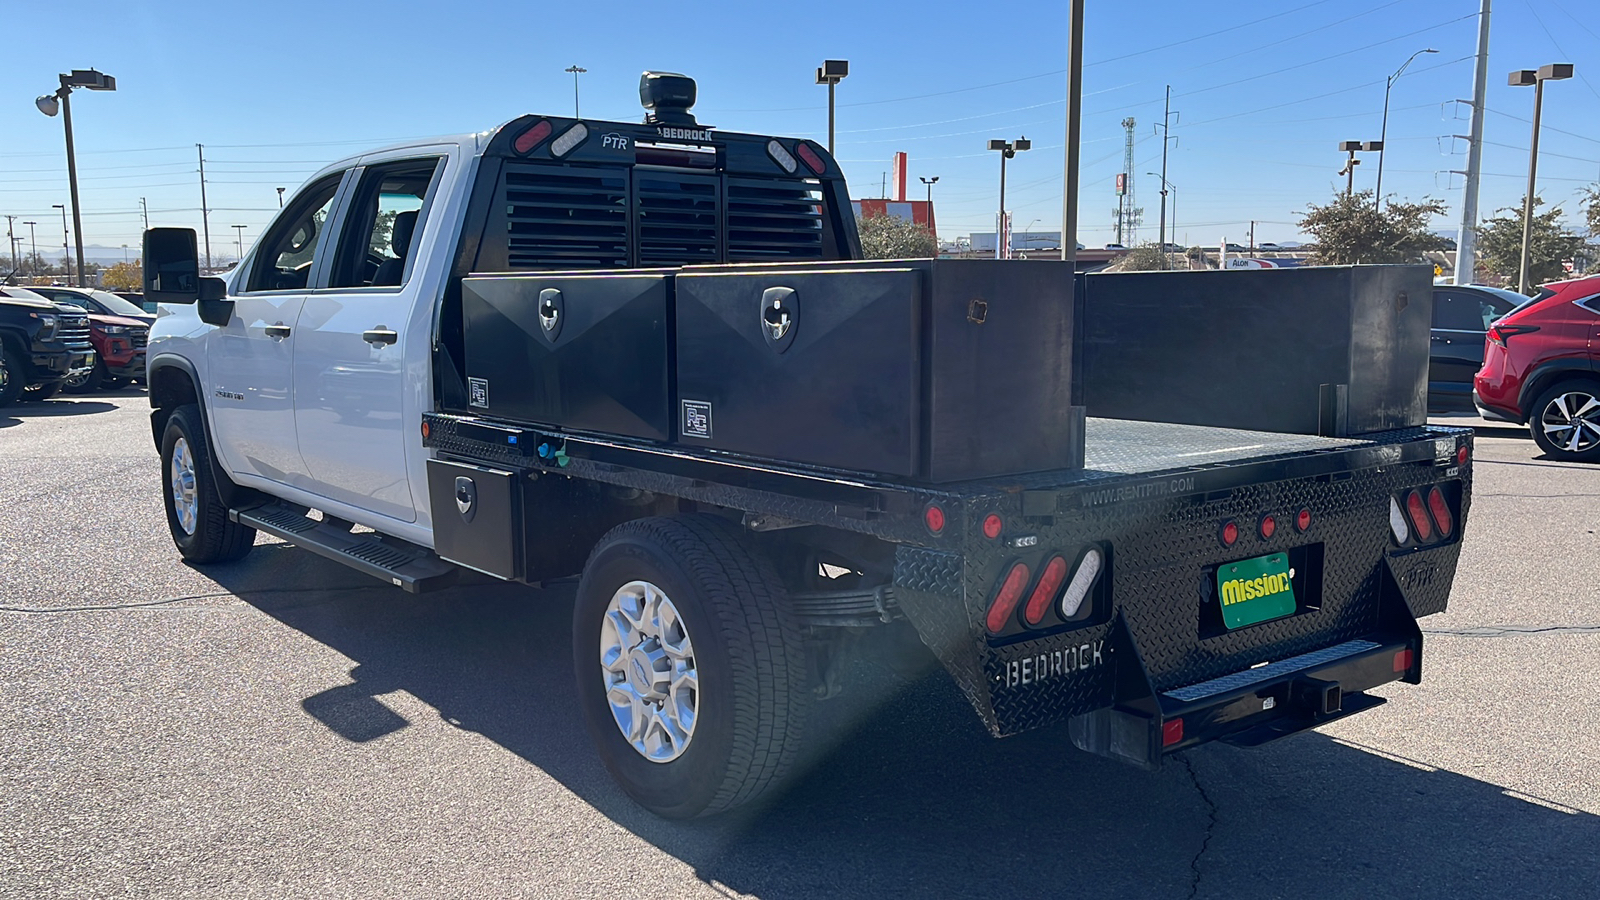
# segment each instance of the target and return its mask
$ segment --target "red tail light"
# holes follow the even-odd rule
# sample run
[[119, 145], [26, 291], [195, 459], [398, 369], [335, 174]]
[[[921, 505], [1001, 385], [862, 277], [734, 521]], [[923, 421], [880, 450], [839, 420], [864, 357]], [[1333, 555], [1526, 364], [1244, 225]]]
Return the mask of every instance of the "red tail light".
[[1275, 518], [1271, 515], [1264, 515], [1259, 522], [1259, 532], [1262, 539], [1270, 539], [1275, 534], [1276, 524]]
[[1405, 498], [1406, 511], [1414, 533], [1419, 542], [1425, 542], [1431, 539], [1433, 530], [1422, 495], [1419, 491], [1413, 490]]
[[1182, 718], [1178, 718], [1162, 722], [1162, 748], [1169, 747], [1182, 741], [1184, 734], [1184, 724]]
[[1036, 627], [1041, 623], [1065, 580], [1068, 566], [1064, 558], [1056, 555], [1045, 566], [1037, 583], [1024, 608], [1024, 622], [1030, 627]]
[[992, 540], [998, 538], [1003, 530], [1003, 523], [1001, 517], [997, 514], [992, 513], [986, 516], [982, 524], [982, 530], [985, 537]]
[[1468, 446], [1463, 445], [1457, 450], [1456, 460], [1458, 466], [1465, 466], [1470, 457], [1470, 452]]
[[1219, 531], [1219, 539], [1225, 547], [1232, 547], [1237, 541], [1239, 533], [1237, 523], [1229, 519], [1223, 523]]
[[824, 174], [826, 165], [807, 143], [802, 141], [796, 145], [796, 153], [811, 171], [819, 175]]
[[1433, 487], [1429, 492], [1427, 498], [1427, 505], [1441, 537], [1449, 537], [1453, 530], [1453, 517], [1451, 511], [1442, 491], [1437, 487]]
[[1392, 665], [1393, 672], [1406, 672], [1411, 668], [1414, 660], [1414, 653], [1409, 647], [1396, 652], [1393, 658]]
[[1297, 530], [1303, 533], [1309, 530], [1311, 523], [1311, 514], [1309, 508], [1302, 508], [1298, 513], [1296, 519], [1296, 526]]
[[1503, 347], [1507, 347], [1507, 340], [1512, 336], [1540, 331], [1538, 326], [1531, 326], [1500, 324], [1492, 326], [1488, 329], [1487, 336], [1490, 342]]
[[513, 143], [514, 150], [520, 154], [527, 154], [552, 134], [553, 127], [548, 120], [542, 120], [517, 136]]
[[1003, 631], [1009, 623], [1013, 614], [1025, 591], [1031, 574], [1027, 564], [1018, 561], [1008, 572], [987, 614], [986, 625], [990, 632], [997, 634]]
[[934, 505], [929, 505], [925, 510], [925, 524], [929, 531], [935, 534], [941, 533], [945, 526], [945, 515], [941, 507]]

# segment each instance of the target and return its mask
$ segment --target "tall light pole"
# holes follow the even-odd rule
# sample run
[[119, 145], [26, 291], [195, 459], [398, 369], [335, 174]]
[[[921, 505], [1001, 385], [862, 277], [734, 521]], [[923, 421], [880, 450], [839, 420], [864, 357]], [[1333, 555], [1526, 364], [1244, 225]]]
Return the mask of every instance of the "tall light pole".
[[36, 238], [34, 227], [38, 223], [35, 221], [26, 221], [22, 223], [30, 227], [30, 245], [29, 272], [30, 276], [36, 275], [37, 255], [37, 249]]
[[242, 242], [242, 232], [247, 226], [243, 224], [236, 224], [231, 226], [236, 230], [237, 254], [237, 259], [242, 262], [243, 255]]
[[1009, 247], [1006, 239], [1005, 218], [1005, 202], [1006, 160], [1014, 157], [1017, 152], [1031, 150], [1031, 141], [1022, 136], [1012, 143], [1004, 140], [991, 139], [988, 143], [988, 150], [1000, 152], [1001, 156], [999, 201], [1000, 205], [997, 223], [997, 238], [996, 259], [1004, 259], [1009, 257]]
[[1436, 49], [1428, 48], [1414, 53], [1392, 75], [1387, 78], [1382, 123], [1380, 133], [1378, 167], [1375, 195], [1374, 210], [1378, 209], [1382, 201], [1381, 184], [1382, 179], [1384, 155], [1381, 146], [1386, 140], [1386, 129], [1390, 95], [1390, 91], [1394, 83], [1401, 75], [1416, 57], [1425, 53], [1438, 53]]
[[1468, 157], [1464, 181], [1461, 225], [1458, 233], [1454, 283], [1467, 284], [1474, 280], [1476, 267], [1476, 233], [1478, 218], [1479, 185], [1482, 163], [1483, 123], [1486, 105], [1489, 33], [1491, 0], [1481, 0], [1480, 18], [1472, 104], [1472, 117], [1468, 139]]
[[1532, 133], [1527, 191], [1524, 202], [1523, 230], [1521, 247], [1519, 277], [1519, 292], [1527, 294], [1530, 259], [1531, 222], [1536, 186], [1536, 176], [1542, 106], [1543, 85], [1546, 80], [1564, 80], [1572, 77], [1574, 70], [1573, 64], [1549, 64], [1535, 70], [1520, 70], [1510, 73], [1508, 81], [1511, 86], [1535, 86], [1535, 106], [1532, 123]]
[[8, 238], [12, 255], [12, 265], [13, 275], [19, 266], [16, 247], [17, 239], [14, 233], [14, 225], [17, 215], [6, 215], [7, 221]]
[[124, 265], [128, 264], [128, 245], [125, 243], [120, 246], [124, 251]]
[[579, 76], [587, 72], [587, 69], [576, 65], [567, 68], [565, 71], [573, 75], [574, 85], [574, 118], [582, 118], [579, 114]]
[[816, 71], [816, 83], [828, 85], [828, 139], [827, 148], [830, 155], [834, 154], [835, 122], [835, 91], [837, 84], [849, 75], [849, 64], [847, 60], [826, 60]]
[[116, 81], [114, 77], [89, 69], [59, 74], [59, 88], [54, 92], [36, 98], [36, 105], [43, 114], [54, 117], [58, 111], [63, 115], [66, 143], [66, 150], [73, 221], [77, 237], [77, 277], [80, 288], [84, 283], [84, 258], [80, 210], [70, 109], [70, 96], [72, 89], [80, 87], [97, 91], [116, 91]]
[[1344, 141], [1339, 144], [1340, 151], [1349, 153], [1346, 164], [1337, 174], [1347, 176], [1347, 199], [1353, 196], [1353, 177], [1355, 168], [1361, 161], [1354, 156], [1358, 152], [1379, 152], [1381, 161], [1382, 141]]
[[60, 209], [62, 212], [63, 226], [63, 264], [64, 274], [67, 279], [69, 286], [71, 282], [70, 265], [69, 231], [68, 231], [66, 206], [61, 204], [53, 204], [52, 208]]
[[278, 204], [278, 208], [283, 208], [283, 196], [285, 191], [285, 187], [277, 187], [276, 189]]
[[1066, 129], [1064, 155], [1064, 185], [1062, 221], [1061, 259], [1069, 264], [1069, 271], [1076, 271], [1077, 225], [1079, 198], [1079, 180], [1083, 51], [1084, 0], [1072, 0], [1069, 19], [1066, 120]]
[[935, 223], [932, 205], [932, 193], [933, 185], [938, 182], [939, 176], [926, 177], [924, 176], [919, 176], [919, 180], [927, 187], [927, 215], [930, 234], [933, 233], [936, 244], [937, 242], [937, 234], [935, 228]]

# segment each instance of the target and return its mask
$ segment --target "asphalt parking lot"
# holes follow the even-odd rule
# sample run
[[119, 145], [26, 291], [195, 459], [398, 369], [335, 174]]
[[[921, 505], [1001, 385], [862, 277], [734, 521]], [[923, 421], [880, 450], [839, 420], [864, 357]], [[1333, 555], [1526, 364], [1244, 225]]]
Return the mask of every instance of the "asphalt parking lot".
[[167, 537], [144, 395], [130, 390], [0, 409], [0, 865], [0, 897], [778, 897], [854, 896], [1337, 897], [1594, 896], [1600, 825], [1600, 523], [1600, 468], [1547, 462], [1513, 429], [1479, 435], [1474, 503], [1450, 611], [1425, 620], [1424, 684], [1384, 689], [1389, 705], [1257, 751], [1208, 745], [1154, 775], [1075, 752], [1060, 728], [992, 741], [945, 678], [874, 682], [850, 702], [823, 709], [829, 738], [814, 767], [769, 809], [689, 825], [661, 822], [631, 805], [591, 756], [572, 698], [566, 609], [571, 589], [481, 585], [418, 598], [265, 538], [245, 562], [198, 571], [183, 565]]

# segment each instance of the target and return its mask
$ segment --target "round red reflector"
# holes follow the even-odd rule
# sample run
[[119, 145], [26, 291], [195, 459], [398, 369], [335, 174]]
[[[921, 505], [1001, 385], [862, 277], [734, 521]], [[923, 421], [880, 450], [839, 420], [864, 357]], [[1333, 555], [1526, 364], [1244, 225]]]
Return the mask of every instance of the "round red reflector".
[[1262, 539], [1270, 539], [1274, 535], [1276, 527], [1275, 517], [1269, 515], [1265, 515], [1260, 519], [1259, 526], [1259, 532]]
[[1437, 487], [1433, 487], [1430, 491], [1427, 498], [1427, 504], [1441, 537], [1449, 537], [1453, 529], [1453, 517], [1451, 511], [1441, 490]]
[[421, 433], [423, 438], [426, 439], [430, 436], [430, 426], [427, 421], [423, 421], [421, 425]]
[[1238, 538], [1238, 526], [1234, 521], [1228, 520], [1221, 525], [1220, 534], [1220, 539], [1224, 546], [1230, 547], [1235, 544]]
[[1031, 572], [1026, 564], [1018, 562], [1008, 572], [986, 616], [986, 626], [991, 633], [1000, 633], [1007, 627], [1027, 585]]
[[1470, 457], [1470, 453], [1468, 447], [1463, 444], [1457, 451], [1456, 459], [1458, 466], [1465, 465], [1468, 461]]
[[1432, 537], [1433, 527], [1429, 519], [1423, 498], [1419, 491], [1413, 490], [1407, 496], [1405, 502], [1407, 514], [1418, 542], [1426, 542]]
[[1003, 529], [1003, 524], [1001, 518], [996, 514], [991, 513], [984, 519], [982, 527], [983, 532], [986, 538], [995, 539], [999, 537]]
[[1068, 567], [1065, 558], [1056, 555], [1046, 565], [1042, 572], [1038, 583], [1024, 608], [1024, 621], [1030, 627], [1036, 627], [1041, 623], [1056, 597], [1066, 577]]
[[927, 528], [934, 533], [941, 533], [945, 525], [945, 515], [942, 509], [936, 505], [929, 505], [925, 511], [925, 523]]
[[1302, 508], [1298, 513], [1296, 519], [1296, 527], [1300, 532], [1304, 532], [1309, 529], [1311, 522], [1311, 514], [1308, 508]]

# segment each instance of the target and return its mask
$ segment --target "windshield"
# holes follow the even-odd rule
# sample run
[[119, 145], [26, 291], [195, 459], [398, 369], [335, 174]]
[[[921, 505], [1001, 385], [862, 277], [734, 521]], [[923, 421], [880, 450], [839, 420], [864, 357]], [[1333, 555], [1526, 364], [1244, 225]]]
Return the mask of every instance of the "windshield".
[[0, 296], [5, 296], [17, 299], [22, 299], [43, 302], [47, 303], [51, 302], [45, 297], [35, 292], [24, 289], [13, 287], [0, 288]]
[[89, 294], [112, 314], [121, 316], [144, 317], [149, 314], [140, 306], [114, 294], [105, 291], [91, 290]]

